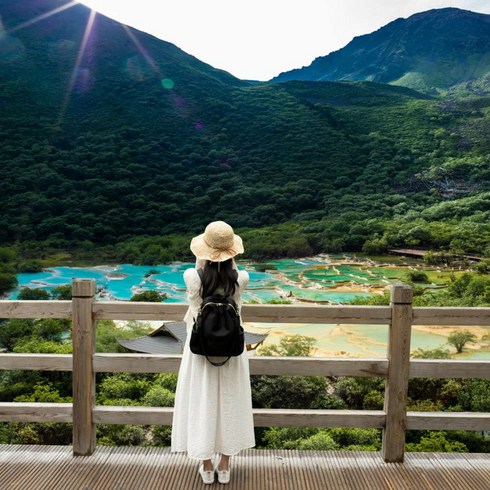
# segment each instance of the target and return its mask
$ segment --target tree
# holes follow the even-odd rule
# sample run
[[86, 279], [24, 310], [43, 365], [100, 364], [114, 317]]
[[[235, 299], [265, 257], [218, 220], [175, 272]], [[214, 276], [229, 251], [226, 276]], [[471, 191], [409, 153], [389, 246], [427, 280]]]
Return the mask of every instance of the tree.
[[490, 412], [490, 380], [482, 379], [468, 379], [461, 382], [461, 386], [456, 395], [459, 403], [463, 411], [486, 412]]
[[275, 344], [263, 347], [260, 350], [260, 355], [267, 356], [276, 356], [299, 357], [306, 357], [311, 355], [311, 352], [316, 341], [314, 338], [300, 335], [289, 335], [281, 338], [279, 344]]
[[425, 350], [420, 348], [411, 353], [413, 358], [422, 359], [450, 359], [450, 352], [446, 349], [441, 348], [443, 347], [439, 347], [434, 349], [427, 349]]
[[53, 298], [53, 299], [60, 300], [71, 300], [72, 298], [72, 288], [71, 284], [65, 284], [67, 285], [56, 286], [58, 287], [52, 289], [51, 294]]
[[327, 385], [326, 378], [321, 376], [272, 376], [262, 375], [260, 376], [252, 376], [251, 382], [252, 388], [252, 397], [254, 406], [261, 408], [310, 408], [315, 404], [320, 402], [319, 398], [327, 392]]
[[34, 321], [29, 319], [12, 319], [2, 324], [2, 328], [0, 328], [0, 346], [1, 346], [11, 352], [14, 348], [19, 339], [31, 337]]
[[265, 447], [272, 449], [297, 449], [301, 441], [318, 433], [320, 429], [307, 427], [270, 427], [264, 431], [263, 440]]
[[[262, 375], [260, 376], [252, 376], [251, 380], [253, 405], [257, 407], [272, 408], [309, 408], [314, 405], [321, 406], [324, 401], [323, 397], [327, 394], [327, 378], [320, 376], [272, 376]], [[282, 337], [279, 344], [261, 348], [260, 355], [291, 356], [309, 356], [316, 340], [310, 337], [298, 335]]]
[[134, 294], [130, 299], [130, 301], [135, 302], [160, 302], [166, 300], [168, 297], [166, 293], [160, 293], [156, 291], [151, 290], [147, 290], [140, 293]]
[[17, 266], [17, 271], [21, 273], [32, 273], [41, 272], [43, 269], [42, 262], [38, 260], [32, 259], [33, 260], [29, 260], [19, 263]]
[[471, 342], [475, 342], [477, 339], [476, 335], [466, 329], [462, 331], [453, 331], [448, 337], [447, 342], [452, 345], [456, 348], [457, 353], [461, 353], [466, 343]]
[[16, 255], [15, 251], [11, 248], [5, 247], [0, 247], [0, 263], [9, 263], [14, 261]]
[[151, 387], [144, 397], [142, 398], [142, 402], [144, 405], [158, 407], [172, 407], [174, 404], [175, 394], [168, 389], [161, 386], [156, 385], [156, 386]]
[[[55, 444], [60, 445], [66, 445], [71, 443], [72, 437], [72, 428], [71, 424], [65, 423], [11, 423], [14, 435], [10, 443], [51, 445]], [[54, 403], [69, 403], [73, 400], [71, 396], [62, 396], [56, 387], [51, 383], [44, 380], [37, 383], [32, 387], [30, 393], [17, 396], [14, 401], [19, 402]]]
[[18, 282], [17, 278], [15, 274], [6, 272], [1, 272], [0, 270], [0, 295], [16, 287], [18, 283]]
[[441, 431], [436, 432], [430, 432], [428, 436], [422, 436], [419, 443], [406, 443], [406, 449], [409, 452], [468, 452], [467, 447], [462, 442], [447, 440], [445, 432]]
[[147, 324], [139, 322], [127, 322], [126, 324], [127, 328], [118, 328], [112, 320], [101, 320], [97, 322], [96, 352], [127, 352], [127, 350], [118, 343], [117, 339], [128, 339], [149, 334], [153, 329]]
[[412, 270], [414, 271], [408, 271], [405, 275], [405, 277], [408, 282], [412, 282], [427, 283], [429, 282], [428, 274], [422, 271], [418, 271]]
[[32, 288], [25, 287], [18, 293], [18, 300], [49, 300], [50, 296], [49, 292], [43, 289], [37, 288]]

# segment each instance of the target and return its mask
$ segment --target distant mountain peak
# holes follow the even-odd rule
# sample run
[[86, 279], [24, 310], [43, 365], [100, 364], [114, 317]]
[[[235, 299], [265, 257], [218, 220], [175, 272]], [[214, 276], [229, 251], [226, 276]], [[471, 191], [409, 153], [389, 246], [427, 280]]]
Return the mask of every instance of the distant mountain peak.
[[421, 90], [428, 91], [447, 88], [485, 75], [490, 72], [490, 15], [473, 12], [452, 7], [447, 7], [417, 13], [407, 18], [399, 18], [371, 33], [356, 37], [343, 48], [321, 57], [316, 58], [309, 66], [282, 73], [271, 81], [278, 82], [289, 80], [308, 80], [312, 81], [341, 80], [365, 80], [402, 85]]

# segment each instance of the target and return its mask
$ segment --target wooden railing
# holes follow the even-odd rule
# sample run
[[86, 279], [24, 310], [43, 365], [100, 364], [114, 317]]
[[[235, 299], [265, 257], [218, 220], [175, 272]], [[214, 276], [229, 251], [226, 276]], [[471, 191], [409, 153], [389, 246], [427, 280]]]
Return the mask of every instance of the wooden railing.
[[[387, 359], [367, 359], [250, 357], [250, 374], [386, 377], [384, 410], [328, 410], [254, 409], [254, 426], [360, 427], [383, 429], [382, 455], [386, 462], [403, 462], [406, 429], [435, 429], [488, 430], [490, 426], [490, 413], [454, 412], [407, 412], [408, 378], [471, 378], [490, 379], [490, 361], [422, 360], [410, 360], [411, 325], [452, 325], [456, 326], [490, 325], [490, 308], [430, 307], [412, 308], [412, 289], [407, 285], [392, 286], [390, 306], [243, 305], [243, 321], [292, 323], [389, 324]], [[72, 318], [73, 355], [0, 353], [0, 370], [73, 371], [73, 403], [0, 403], [0, 421], [35, 422], [73, 422], [73, 454], [90, 455], [96, 448], [95, 424], [151, 424], [172, 425], [173, 407], [95, 406], [95, 372], [178, 372], [181, 355], [111, 354], [95, 353], [96, 321], [100, 319], [141, 320], [182, 320], [187, 306], [182, 304], [95, 301], [95, 284], [94, 280], [74, 279], [72, 301], [0, 301], [0, 318]]]

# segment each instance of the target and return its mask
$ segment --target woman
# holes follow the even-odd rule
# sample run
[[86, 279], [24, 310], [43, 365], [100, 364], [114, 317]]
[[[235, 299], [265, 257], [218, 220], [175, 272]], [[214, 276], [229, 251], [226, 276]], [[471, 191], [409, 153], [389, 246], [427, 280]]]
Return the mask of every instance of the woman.
[[[248, 358], [246, 348], [240, 356], [232, 357], [222, 366], [216, 367], [208, 361], [205, 356], [193, 354], [189, 347], [190, 333], [203, 298], [214, 293], [230, 295], [241, 308], [241, 295], [249, 279], [247, 271], [237, 271], [233, 257], [244, 251], [241, 238], [234, 234], [232, 227], [221, 221], [209, 223], [204, 233], [192, 239], [190, 247], [196, 258], [196, 268], [187, 269], [184, 274], [189, 307], [184, 319], [187, 324], [187, 336], [178, 378], [175, 401], [172, 432], [172, 451], [187, 452], [188, 457], [202, 461], [199, 471], [204, 484], [213, 484], [216, 472], [220, 483], [228, 483], [230, 479], [229, 458], [241, 450], [255, 446]], [[218, 465], [213, 466], [214, 454], [220, 454]], [[197, 269], [202, 269], [202, 283]], [[210, 358], [216, 362], [224, 358]]]

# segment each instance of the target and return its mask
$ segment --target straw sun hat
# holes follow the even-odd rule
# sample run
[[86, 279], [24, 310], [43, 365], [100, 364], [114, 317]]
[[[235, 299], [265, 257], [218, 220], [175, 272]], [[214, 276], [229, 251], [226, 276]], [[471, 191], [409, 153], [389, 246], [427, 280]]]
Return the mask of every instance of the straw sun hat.
[[235, 235], [232, 227], [223, 221], [210, 222], [206, 228], [204, 233], [193, 238], [190, 245], [190, 249], [197, 258], [207, 260], [214, 262], [220, 262], [228, 260], [236, 255], [244, 252], [242, 240], [238, 235]]

